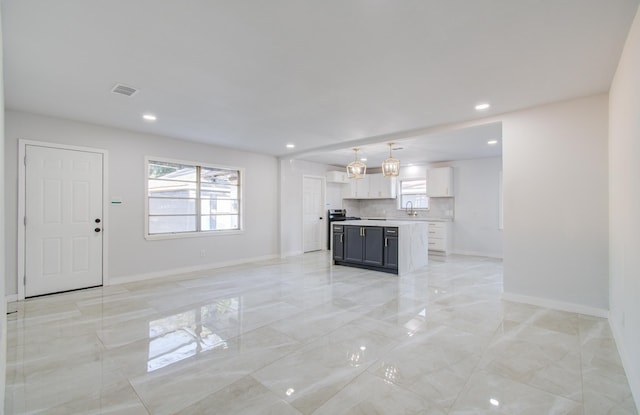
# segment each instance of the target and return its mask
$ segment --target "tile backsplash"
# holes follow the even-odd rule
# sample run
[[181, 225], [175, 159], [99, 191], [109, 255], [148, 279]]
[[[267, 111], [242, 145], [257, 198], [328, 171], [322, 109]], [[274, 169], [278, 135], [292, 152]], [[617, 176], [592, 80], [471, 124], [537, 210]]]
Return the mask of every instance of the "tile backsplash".
[[[393, 199], [363, 199], [359, 200], [351, 199], [343, 199], [343, 208], [347, 210], [347, 216], [395, 218], [405, 218], [407, 215], [404, 209], [400, 210], [397, 205], [397, 200]], [[417, 218], [446, 218], [453, 219], [455, 210], [455, 198], [430, 198], [430, 210], [417, 210]]]

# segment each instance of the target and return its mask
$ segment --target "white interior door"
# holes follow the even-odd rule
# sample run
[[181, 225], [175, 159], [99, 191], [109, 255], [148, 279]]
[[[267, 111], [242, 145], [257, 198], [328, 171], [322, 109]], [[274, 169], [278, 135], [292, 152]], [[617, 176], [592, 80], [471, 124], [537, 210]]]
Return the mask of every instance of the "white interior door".
[[322, 249], [324, 245], [324, 237], [326, 230], [324, 225], [323, 182], [322, 178], [304, 177], [303, 180], [303, 251], [308, 252]]
[[27, 145], [25, 165], [25, 297], [102, 285], [102, 258], [103, 154], [31, 145]]

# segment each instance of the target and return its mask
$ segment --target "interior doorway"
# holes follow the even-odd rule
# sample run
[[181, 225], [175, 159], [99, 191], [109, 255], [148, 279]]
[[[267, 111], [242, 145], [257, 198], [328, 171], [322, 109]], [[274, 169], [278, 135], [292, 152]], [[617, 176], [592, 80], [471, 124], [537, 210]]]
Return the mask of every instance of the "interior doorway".
[[324, 211], [325, 207], [324, 201], [325, 197], [325, 177], [305, 176], [303, 178], [303, 252], [308, 252], [322, 250], [325, 244], [325, 226], [326, 216]]

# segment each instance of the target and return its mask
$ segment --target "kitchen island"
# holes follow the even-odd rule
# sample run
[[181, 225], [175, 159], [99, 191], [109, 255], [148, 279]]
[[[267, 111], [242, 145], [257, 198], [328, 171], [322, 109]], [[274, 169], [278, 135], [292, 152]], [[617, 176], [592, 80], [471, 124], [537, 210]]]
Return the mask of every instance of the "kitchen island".
[[428, 226], [426, 222], [394, 220], [351, 220], [332, 224], [332, 258], [334, 264], [356, 267], [404, 275], [425, 267], [428, 263]]

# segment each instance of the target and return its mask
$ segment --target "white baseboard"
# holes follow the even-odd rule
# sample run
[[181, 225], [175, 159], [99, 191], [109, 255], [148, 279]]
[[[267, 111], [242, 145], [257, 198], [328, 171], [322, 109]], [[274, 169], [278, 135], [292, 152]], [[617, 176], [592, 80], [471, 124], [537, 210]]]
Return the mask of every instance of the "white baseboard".
[[524, 303], [557, 310], [570, 312], [604, 318], [608, 318], [609, 314], [609, 310], [585, 306], [577, 304], [551, 300], [545, 298], [533, 297], [505, 292], [502, 295], [503, 300]]
[[18, 301], [18, 294], [10, 294], [5, 296], [5, 302], [7, 303], [14, 302]]
[[624, 368], [635, 403], [636, 408], [640, 408], [640, 380], [638, 377], [638, 369], [634, 371], [634, 367], [627, 349], [625, 347], [621, 330], [610, 318], [609, 320], [609, 324]]
[[270, 260], [278, 258], [278, 255], [266, 255], [264, 256], [219, 262], [190, 267], [175, 268], [143, 274], [135, 274], [126, 276], [110, 277], [108, 283], [105, 285], [114, 285], [147, 280], [165, 277], [182, 274], [201, 272], [225, 267]]
[[305, 253], [301, 250], [297, 250], [295, 251], [291, 251], [283, 253], [280, 256], [280, 258], [284, 258], [288, 257], [301, 255]]
[[495, 254], [485, 252], [473, 251], [465, 251], [453, 250], [450, 254], [469, 256], [487, 257], [490, 258], [503, 259], [503, 258], [502, 254]]

